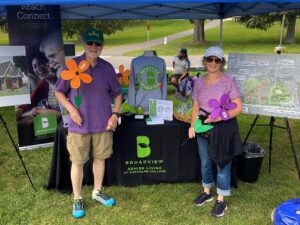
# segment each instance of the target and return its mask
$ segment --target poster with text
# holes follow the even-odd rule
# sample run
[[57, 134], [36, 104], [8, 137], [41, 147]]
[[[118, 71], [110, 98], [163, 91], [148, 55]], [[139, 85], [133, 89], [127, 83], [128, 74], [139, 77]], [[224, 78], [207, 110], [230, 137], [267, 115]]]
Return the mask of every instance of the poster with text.
[[40, 147], [49, 146], [53, 143], [56, 127], [62, 116], [58, 102], [55, 96], [55, 84], [62, 69], [65, 63], [63, 42], [61, 30], [60, 11], [59, 6], [51, 5], [22, 5], [18, 6], [7, 6], [7, 16], [9, 36], [9, 41], [10, 45], [25, 45], [26, 49], [26, 58], [25, 67], [27, 71], [26, 75], [28, 80], [30, 93], [30, 104], [25, 104], [16, 106], [16, 116], [19, 139], [19, 145], [20, 149], [30, 149]]
[[228, 63], [228, 73], [234, 77], [240, 90], [243, 103], [243, 113], [266, 115], [271, 116], [293, 118], [300, 119], [300, 55], [294, 54], [285, 54], [281, 55], [275, 54], [239, 54], [234, 53], [229, 54]]

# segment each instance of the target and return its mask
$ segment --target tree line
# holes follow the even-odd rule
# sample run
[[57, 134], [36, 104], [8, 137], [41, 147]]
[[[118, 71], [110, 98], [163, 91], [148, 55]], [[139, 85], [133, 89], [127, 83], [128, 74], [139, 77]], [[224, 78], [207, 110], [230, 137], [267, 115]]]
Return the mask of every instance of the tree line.
[[[257, 15], [253, 15], [238, 17], [234, 18], [234, 20], [245, 26], [250, 29], [257, 29], [265, 31], [277, 22], [281, 23], [283, 14], [287, 15], [286, 16], [285, 24], [284, 25], [287, 29], [284, 40], [284, 43], [289, 44], [296, 44], [295, 32], [296, 34], [296, 24], [297, 18], [300, 14], [300, 10], [293, 10], [286, 12], [280, 12]], [[63, 33], [68, 37], [77, 36], [79, 40], [86, 27], [93, 27], [97, 28], [101, 30], [107, 35], [113, 34], [118, 31], [123, 31], [124, 28], [136, 24], [146, 23], [146, 21], [140, 20], [62, 20], [62, 27]], [[193, 43], [202, 45], [206, 42], [204, 29], [205, 25], [205, 20], [199, 19], [194, 20], [189, 21], [194, 24], [194, 30]], [[6, 17], [0, 17], [0, 31], [7, 31], [7, 22]]]

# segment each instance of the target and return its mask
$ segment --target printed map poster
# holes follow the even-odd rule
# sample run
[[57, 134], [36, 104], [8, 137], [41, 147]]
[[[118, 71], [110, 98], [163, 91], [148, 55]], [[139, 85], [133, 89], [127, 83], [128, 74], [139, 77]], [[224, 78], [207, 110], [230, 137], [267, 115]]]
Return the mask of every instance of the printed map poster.
[[22, 104], [26, 104], [30, 103], [30, 91], [29, 84], [27, 76], [25, 76], [26, 70], [24, 66], [25, 62], [25, 46], [0, 46], [0, 107], [17, 105]]
[[228, 73], [234, 77], [240, 90], [243, 103], [243, 113], [255, 114], [300, 119], [300, 103], [299, 99], [300, 93], [300, 55], [294, 54], [279, 55], [277, 54], [242, 54], [230, 53], [228, 60]]

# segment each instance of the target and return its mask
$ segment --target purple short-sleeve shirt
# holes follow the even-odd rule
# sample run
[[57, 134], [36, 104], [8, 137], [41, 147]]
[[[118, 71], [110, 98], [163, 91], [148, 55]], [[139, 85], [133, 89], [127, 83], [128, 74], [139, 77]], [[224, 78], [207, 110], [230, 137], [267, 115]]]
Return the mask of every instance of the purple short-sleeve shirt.
[[[96, 66], [93, 68], [90, 66], [84, 73], [90, 74], [93, 79], [91, 83], [87, 84], [82, 81], [79, 89], [74, 89], [70, 87], [70, 81], [62, 80], [60, 77], [56, 84], [56, 91], [66, 94], [70, 101], [75, 107], [75, 96], [79, 95], [82, 96], [82, 102], [78, 110], [83, 120], [82, 125], [80, 126], [76, 124], [70, 119], [68, 128], [69, 132], [82, 133], [97, 133], [106, 131], [107, 124], [110, 117], [112, 113], [111, 105], [113, 98], [121, 94], [121, 87], [119, 83], [114, 69], [112, 65], [106, 61], [100, 58], [98, 58]], [[83, 60], [85, 60], [85, 54], [75, 58], [76, 63], [79, 64]]]
[[228, 94], [231, 100], [232, 100], [236, 99], [240, 97], [240, 94], [238, 88], [234, 79], [229, 75], [222, 74], [219, 81], [215, 84], [211, 85], [206, 85], [203, 78], [199, 78], [195, 81], [192, 98], [193, 100], [198, 102], [199, 106], [208, 112], [211, 112], [213, 109], [208, 105], [208, 101], [211, 99], [215, 99], [219, 101], [220, 101], [221, 96], [224, 94]]

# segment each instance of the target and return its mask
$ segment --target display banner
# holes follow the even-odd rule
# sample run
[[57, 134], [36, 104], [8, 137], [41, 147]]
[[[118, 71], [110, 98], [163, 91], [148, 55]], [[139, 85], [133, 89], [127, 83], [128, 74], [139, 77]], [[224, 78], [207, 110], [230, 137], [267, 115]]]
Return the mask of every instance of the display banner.
[[286, 54], [282, 55], [276, 54], [242, 54], [230, 53], [228, 60], [228, 68], [227, 72], [234, 77], [240, 90], [243, 103], [243, 111], [244, 113], [283, 117], [300, 119], [300, 55], [292, 54]]
[[20, 104], [26, 104], [30, 103], [29, 83], [28, 82], [27, 76], [25, 76], [26, 71], [26, 67], [23, 66], [26, 59], [25, 56], [25, 46], [0, 46], [0, 107], [17, 105]]
[[9, 36], [9, 41], [10, 45], [25, 45], [26, 49], [26, 61], [25, 66], [27, 71], [26, 73], [30, 87], [30, 98], [31, 104], [16, 106], [16, 116], [19, 141], [19, 149], [29, 149], [52, 145], [57, 124], [61, 118], [61, 114], [59, 105], [55, 97], [55, 84], [58, 78], [61, 69], [65, 62], [60, 20], [60, 7], [55, 5], [21, 5], [19, 6], [7, 6], [7, 16]]

